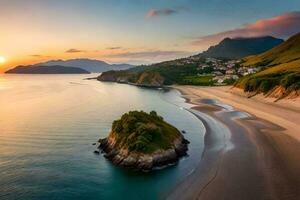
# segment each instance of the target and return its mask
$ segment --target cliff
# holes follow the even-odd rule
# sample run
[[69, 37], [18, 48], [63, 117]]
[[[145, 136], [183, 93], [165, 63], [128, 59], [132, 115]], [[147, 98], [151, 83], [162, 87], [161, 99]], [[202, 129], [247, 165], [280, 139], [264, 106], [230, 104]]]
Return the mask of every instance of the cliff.
[[111, 82], [126, 83], [144, 87], [162, 87], [164, 84], [164, 77], [162, 77], [159, 73], [155, 72], [148, 72], [150, 71], [141, 72], [121, 71], [109, 71], [101, 74], [97, 79], [97, 80], [107, 82]]

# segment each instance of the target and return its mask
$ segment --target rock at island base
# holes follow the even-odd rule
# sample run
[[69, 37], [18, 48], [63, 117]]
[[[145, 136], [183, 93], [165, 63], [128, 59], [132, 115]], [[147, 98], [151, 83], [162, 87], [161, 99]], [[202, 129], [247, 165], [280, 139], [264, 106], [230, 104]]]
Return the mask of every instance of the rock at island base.
[[100, 144], [98, 148], [101, 150], [101, 153], [104, 153], [104, 157], [113, 162], [113, 164], [127, 168], [135, 169], [141, 171], [149, 171], [156, 167], [160, 167], [175, 163], [182, 157], [187, 155], [189, 141], [182, 137], [174, 142], [174, 149], [161, 150], [148, 155], [143, 155], [136, 153], [131, 153], [127, 154], [119, 151], [111, 147], [110, 143], [109, 138], [100, 139], [99, 142]]

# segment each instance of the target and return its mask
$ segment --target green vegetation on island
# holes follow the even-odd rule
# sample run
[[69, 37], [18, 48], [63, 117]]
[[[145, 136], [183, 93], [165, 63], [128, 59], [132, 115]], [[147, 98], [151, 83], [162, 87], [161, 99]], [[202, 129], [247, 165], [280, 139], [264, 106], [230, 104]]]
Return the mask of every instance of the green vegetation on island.
[[105, 155], [108, 159], [112, 160], [115, 164], [127, 167], [135, 168], [143, 170], [148, 170], [154, 167], [176, 162], [181, 156], [186, 155], [187, 147], [187, 142], [178, 129], [168, 123], [153, 110], [149, 114], [143, 111], [130, 111], [130, 112], [123, 114], [121, 118], [113, 122], [111, 132], [107, 138], [99, 140], [100, 144], [99, 148], [103, 150], [106, 154]]
[[142, 111], [132, 111], [125, 114], [120, 119], [113, 122], [111, 135], [112, 133], [116, 140], [116, 145], [120, 148], [129, 149], [127, 150], [145, 153], [151, 153], [157, 150], [162, 149], [167, 149], [172, 148], [173, 142], [176, 138], [180, 137], [180, 132], [176, 128], [169, 124], [164, 121], [162, 117], [157, 115], [155, 111], [151, 111], [150, 114]]

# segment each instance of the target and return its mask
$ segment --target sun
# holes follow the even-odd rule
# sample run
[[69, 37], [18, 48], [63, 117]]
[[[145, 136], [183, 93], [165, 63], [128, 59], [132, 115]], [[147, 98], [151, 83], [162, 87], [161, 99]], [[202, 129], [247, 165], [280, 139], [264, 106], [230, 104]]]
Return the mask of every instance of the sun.
[[4, 64], [6, 61], [5, 57], [1, 56], [0, 57], [0, 64]]

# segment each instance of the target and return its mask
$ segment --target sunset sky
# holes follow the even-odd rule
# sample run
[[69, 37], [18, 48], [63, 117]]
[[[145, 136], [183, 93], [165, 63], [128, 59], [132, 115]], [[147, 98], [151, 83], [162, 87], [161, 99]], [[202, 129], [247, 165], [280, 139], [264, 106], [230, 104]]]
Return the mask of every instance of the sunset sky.
[[215, 44], [225, 37], [249, 37], [265, 35], [271, 35], [285, 39], [293, 34], [300, 32], [300, 0], [294, 0], [184, 0], [84, 0], [0, 0], [0, 72], [19, 64], [30, 64], [52, 59], [87, 58], [93, 58], [115, 63], [125, 62], [134, 64], [149, 63], [191, 55], [207, 49], [210, 45]]

